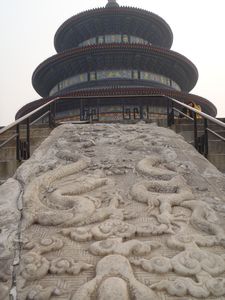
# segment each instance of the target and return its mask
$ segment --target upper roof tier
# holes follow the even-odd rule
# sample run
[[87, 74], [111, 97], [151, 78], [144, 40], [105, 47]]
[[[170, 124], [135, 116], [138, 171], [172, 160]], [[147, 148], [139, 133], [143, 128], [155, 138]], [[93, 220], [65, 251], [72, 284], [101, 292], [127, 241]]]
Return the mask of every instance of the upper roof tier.
[[141, 38], [153, 45], [170, 49], [173, 41], [173, 34], [171, 29], [167, 23], [162, 18], [155, 14], [145, 10], [131, 7], [121, 7], [114, 1], [109, 1], [105, 8], [99, 8], [80, 13], [70, 18], [60, 26], [55, 35], [54, 42], [56, 51], [61, 52], [73, 48], [78, 47], [83, 41], [103, 35], [112, 34], [125, 34]]

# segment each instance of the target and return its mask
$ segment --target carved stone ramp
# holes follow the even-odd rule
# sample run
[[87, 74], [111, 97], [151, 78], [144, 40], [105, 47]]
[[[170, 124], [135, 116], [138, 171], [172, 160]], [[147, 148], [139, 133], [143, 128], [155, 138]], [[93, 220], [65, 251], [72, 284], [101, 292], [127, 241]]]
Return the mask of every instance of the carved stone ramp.
[[18, 168], [14, 176], [0, 187], [0, 300], [16, 299], [22, 300], [154, 300], [225, 299], [225, 176], [221, 173], [180, 136], [168, 129], [141, 122], [135, 125], [115, 124], [65, 124], [55, 129], [33, 154], [31, 158]]

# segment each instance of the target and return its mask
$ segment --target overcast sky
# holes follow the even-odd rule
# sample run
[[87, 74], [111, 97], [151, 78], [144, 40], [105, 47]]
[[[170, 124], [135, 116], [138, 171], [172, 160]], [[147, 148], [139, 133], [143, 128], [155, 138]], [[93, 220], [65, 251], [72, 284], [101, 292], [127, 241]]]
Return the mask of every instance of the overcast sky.
[[[73, 15], [88, 9], [105, 6], [107, 0], [63, 0], [0, 0], [1, 7], [0, 14], [0, 35], [1, 39], [0, 56], [0, 125], [6, 125], [13, 121], [16, 111], [26, 103], [41, 98], [33, 89], [31, 82], [31, 77], [34, 70], [42, 61], [55, 53], [53, 42], [54, 35], [59, 26], [67, 19]], [[130, 0], [118, 0], [119, 5], [138, 7], [148, 10], [161, 16], [170, 26], [174, 35], [172, 49], [186, 56], [195, 64], [199, 72], [199, 80], [192, 92], [208, 99], [216, 105], [219, 117], [225, 117], [225, 35], [224, 0], [159, 0], [155, 1], [145, 0], [140, 1]]]

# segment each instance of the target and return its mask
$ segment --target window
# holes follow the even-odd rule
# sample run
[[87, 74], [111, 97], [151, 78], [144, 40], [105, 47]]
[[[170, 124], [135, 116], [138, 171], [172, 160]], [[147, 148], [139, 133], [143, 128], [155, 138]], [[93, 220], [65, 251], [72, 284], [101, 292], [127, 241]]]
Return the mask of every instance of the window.
[[113, 43], [113, 40], [111, 35], [105, 35], [105, 43]]
[[88, 45], [91, 45], [96, 44], [96, 38], [95, 37], [88, 40]]
[[112, 35], [112, 42], [115, 43], [121, 43], [121, 35]]
[[[152, 81], [164, 84], [165, 85], [170, 86], [175, 89], [180, 91], [181, 90], [178, 84], [166, 76], [150, 72], [145, 71], [133, 70], [127, 70], [121, 69], [119, 70], [110, 70], [92, 71], [88, 73], [77, 74], [77, 75], [68, 78], [63, 80], [56, 85], [52, 88], [49, 94], [51, 96], [58, 92], [59, 91], [77, 84], [89, 81], [91, 81], [109, 79], [128, 79], [139, 80], [139, 79], [148, 81]], [[111, 34], [110, 38], [114, 37]]]
[[51, 96], [58, 92], [59, 88], [58, 90], [58, 84], [52, 88], [49, 94]]
[[173, 88], [179, 91], [181, 90], [180, 86], [175, 82], [172, 80], [171, 79], [172, 86]]
[[132, 43], [136, 43], [136, 37], [132, 36], [130, 36], [130, 42]]
[[87, 73], [83, 73], [83, 74], [78, 75], [78, 82], [84, 82], [88, 80], [88, 74]]
[[64, 87], [64, 81], [63, 81], [59, 83], [59, 90], [63, 89]]
[[140, 74], [140, 79], [145, 80], [151, 80], [149, 77], [149, 73], [147, 72], [141, 71]]
[[139, 75], [137, 70], [133, 70], [132, 73], [132, 78], [135, 79], [139, 79]]
[[133, 36], [130, 36], [130, 42], [132, 43], [147, 44], [148, 44], [148, 41], [147, 41], [142, 38], [137, 37]]
[[100, 80], [105, 78], [104, 73], [104, 71], [98, 71], [97, 74], [97, 80]]
[[126, 34], [123, 35], [119, 34], [111, 34], [109, 35], [99, 35], [101, 36], [91, 38], [82, 42], [77, 46], [81, 47], [95, 44], [112, 43], [133, 43], [146, 44], [150, 44], [150, 43], [142, 38], [133, 36], [130, 36]]
[[122, 38], [123, 43], [128, 43], [129, 41], [128, 35], [123, 35]]
[[84, 46], [88, 46], [89, 45], [89, 41], [88, 40], [83, 42], [79, 45]]
[[90, 81], [92, 81], [96, 80], [96, 72], [90, 72]]
[[131, 79], [132, 77], [132, 71], [130, 70], [107, 70], [103, 71], [98, 71], [97, 74], [97, 78], [98, 80], [102, 79], [117, 78], [126, 78]]
[[123, 70], [121, 71], [120, 72], [121, 78], [133, 79], [132, 78], [132, 71], [130, 70]]
[[104, 36], [99, 36], [98, 38], [98, 42], [99, 44], [103, 44], [104, 42]]

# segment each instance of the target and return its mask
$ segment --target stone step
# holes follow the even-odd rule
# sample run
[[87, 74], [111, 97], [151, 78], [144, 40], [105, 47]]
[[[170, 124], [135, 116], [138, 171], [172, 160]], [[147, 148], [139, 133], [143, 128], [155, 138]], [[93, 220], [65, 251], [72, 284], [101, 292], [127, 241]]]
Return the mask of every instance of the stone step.
[[[214, 155], [214, 154], [217, 155], [217, 154], [219, 155], [224, 154], [225, 156], [225, 142], [215, 141], [213, 142], [209, 142], [208, 147], [208, 153]], [[194, 148], [194, 142], [190, 142], [190, 143]]]
[[225, 154], [215, 153], [217, 154], [209, 154], [208, 156], [208, 160], [219, 170], [224, 173], [225, 173]]
[[[19, 164], [16, 159], [16, 145], [15, 140], [7, 144], [7, 145], [0, 149], [0, 179], [1, 181], [13, 176]], [[31, 155], [38, 147], [48, 136], [51, 131], [52, 130], [48, 128], [47, 130], [42, 128], [40, 131], [36, 127], [35, 131], [35, 135], [34, 136], [32, 132], [31, 134], [30, 143], [31, 143], [31, 147], [30, 149]]]
[[[176, 119], [175, 120], [175, 125], [178, 124], [185, 124], [183, 125], [187, 124], [185, 125], [189, 124], [193, 124], [193, 121], [188, 119], [183, 118], [183, 119], [178, 118]], [[197, 119], [197, 123], [199, 124], [203, 124], [204, 122], [204, 120], [202, 119]], [[218, 120], [224, 123], [225, 123], [225, 118], [216, 118], [216, 120]], [[208, 124], [215, 124], [215, 123], [209, 120], [208, 119]]]
[[[187, 142], [192, 142], [194, 139], [194, 132], [192, 131], [182, 131], [177, 134], [179, 134], [183, 136]], [[223, 141], [218, 138], [220, 137], [217, 137], [213, 134], [209, 132], [208, 133], [208, 137], [209, 141]], [[204, 133], [204, 131], [202, 130], [197, 131], [198, 137], [202, 136]], [[225, 131], [217, 131], [216, 133], [220, 134], [223, 137], [225, 137]]]
[[[37, 138], [31, 138], [30, 141], [30, 146], [33, 147], [38, 147], [41, 143], [41, 142], [47, 138], [47, 136], [41, 136]], [[11, 141], [1, 148], [0, 149], [0, 160], [1, 158], [1, 153], [5, 153], [3, 152], [8, 151], [8, 148], [16, 148], [16, 140], [13, 140]], [[24, 139], [20, 140], [22, 141], [22, 142], [26, 140]], [[3, 142], [1, 141], [0, 141], [1, 144]]]
[[[225, 137], [225, 130], [219, 130], [215, 131], [215, 132], [223, 137]], [[214, 139], [218, 139], [219, 141], [219, 137], [217, 137], [213, 134], [209, 132], [208, 133], [210, 138], [211, 136], [213, 140], [214, 137]]]
[[[31, 127], [30, 130], [30, 135], [32, 136], [36, 136], [45, 135], [43, 136], [49, 135], [52, 129], [48, 127], [44, 126], [46, 127]], [[16, 133], [16, 129], [11, 129], [0, 135], [0, 141], [5, 140], [9, 138], [14, 134]], [[27, 132], [26, 129], [21, 129], [20, 131], [20, 135], [21, 137], [25, 137]]]
[[[35, 134], [37, 135], [30, 135], [30, 142], [31, 144], [35, 144], [36, 142], [37, 141], [42, 140], [49, 136], [49, 134], [39, 134], [41, 135]], [[9, 145], [11, 146], [16, 144], [16, 138], [13, 139], [8, 143], [5, 145], [5, 147]], [[26, 137], [24, 136], [20, 136], [20, 139], [23, 141], [27, 140], [26, 139]], [[2, 143], [7, 139], [0, 139], [0, 143]]]
[[[185, 131], [192, 131], [194, 130], [194, 126], [193, 124], [189, 124], [185, 125], [181, 124], [183, 125], [175, 125], [174, 128], [175, 132], [180, 133], [178, 132]], [[223, 128], [220, 126], [215, 124], [213, 125], [209, 125], [208, 128], [216, 132], [218, 131], [225, 132], [225, 128]], [[197, 128], [198, 132], [200, 129], [200, 131], [204, 131], [204, 126], [202, 125], [198, 125]]]
[[[179, 125], [181, 126], [177, 126], [173, 127], [173, 130], [177, 133], [184, 131], [194, 131], [194, 126], [192, 125]], [[217, 125], [215, 126], [209, 126], [208, 128], [212, 130], [213, 131], [217, 132], [221, 132], [223, 133], [225, 132], [225, 128], [220, 127]], [[197, 131], [203, 131], [205, 130], [204, 126], [197, 126]]]
[[21, 163], [20, 163], [15, 160], [6, 161], [2, 160], [1, 162], [0, 160], [0, 181], [3, 181], [7, 179], [8, 178], [13, 176], [16, 170]]
[[[48, 137], [52, 129], [48, 128], [42, 128], [39, 130], [36, 128], [30, 132], [30, 142], [32, 146], [35, 145], [39, 145], [40, 143], [40, 141], [42, 141], [47, 137]], [[0, 159], [1, 157], [1, 151], [6, 148], [9, 147], [15, 147], [16, 145], [16, 137], [9, 142], [2, 148], [0, 150]], [[14, 132], [11, 131], [11, 133], [4, 134], [0, 136], [0, 144], [1, 144], [7, 140], [9, 138], [16, 132]], [[21, 140], [26, 140], [26, 132], [24, 131], [25, 132], [21, 132], [20, 137]]]
[[[15, 138], [7, 144], [2, 148], [0, 150], [0, 180], [4, 180], [13, 175], [15, 171], [19, 164], [21, 164], [16, 161], [16, 138]], [[50, 133], [52, 129], [47, 125], [45, 124], [39, 124], [37, 125], [33, 125], [30, 129], [30, 131], [31, 155], [34, 151], [41, 143]], [[16, 129], [14, 128], [5, 132], [4, 134], [0, 135], [0, 144], [2, 143], [16, 133]], [[20, 136], [23, 140], [26, 136], [26, 125], [21, 125], [20, 128]]]
[[[7, 161], [16, 159], [16, 147], [12, 147], [14, 146], [10, 147], [4, 147], [1, 149], [0, 150], [0, 160], [2, 160]], [[35, 150], [40, 145], [43, 140], [41, 141], [40, 142], [35, 144], [36, 145], [31, 146], [30, 150], [31, 154], [32, 156], [32, 154]]]
[[224, 154], [225, 156], [225, 142], [221, 141], [210, 141], [209, 144], [209, 154]]

